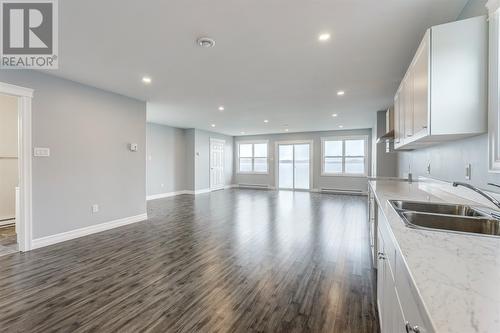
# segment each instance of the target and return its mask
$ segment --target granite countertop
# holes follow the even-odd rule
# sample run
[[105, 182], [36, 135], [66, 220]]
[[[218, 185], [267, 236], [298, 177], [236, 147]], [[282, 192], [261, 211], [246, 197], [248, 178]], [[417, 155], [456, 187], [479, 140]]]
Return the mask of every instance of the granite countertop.
[[380, 208], [387, 219], [415, 285], [436, 332], [452, 332], [461, 333], [484, 332], [492, 333], [500, 332], [500, 238], [413, 229], [407, 227], [388, 201], [393, 199], [402, 200], [478, 204], [442, 189], [443, 186], [451, 186], [422, 181], [413, 183], [384, 180], [369, 182]]

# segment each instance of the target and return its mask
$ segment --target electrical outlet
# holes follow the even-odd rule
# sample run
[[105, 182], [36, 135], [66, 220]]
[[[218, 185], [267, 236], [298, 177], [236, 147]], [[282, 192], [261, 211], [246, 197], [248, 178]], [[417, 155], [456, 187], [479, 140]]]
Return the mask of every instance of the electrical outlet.
[[427, 170], [427, 174], [431, 174], [431, 164], [432, 163], [428, 162], [427, 168], [426, 172]]
[[92, 208], [92, 213], [97, 213], [99, 210], [99, 205], [97, 204], [93, 204], [91, 208]]
[[472, 173], [471, 168], [471, 164], [469, 163], [470, 164], [466, 164], [465, 169], [465, 179], [467, 180], [471, 180], [471, 175]]

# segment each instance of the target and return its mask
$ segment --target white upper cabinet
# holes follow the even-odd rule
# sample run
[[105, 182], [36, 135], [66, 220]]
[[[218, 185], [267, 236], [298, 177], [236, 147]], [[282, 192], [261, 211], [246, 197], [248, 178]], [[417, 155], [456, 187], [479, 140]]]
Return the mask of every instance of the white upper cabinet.
[[414, 149], [442, 142], [481, 134], [487, 132], [487, 28], [486, 16], [469, 19], [436, 26], [428, 29], [395, 96], [395, 149]]

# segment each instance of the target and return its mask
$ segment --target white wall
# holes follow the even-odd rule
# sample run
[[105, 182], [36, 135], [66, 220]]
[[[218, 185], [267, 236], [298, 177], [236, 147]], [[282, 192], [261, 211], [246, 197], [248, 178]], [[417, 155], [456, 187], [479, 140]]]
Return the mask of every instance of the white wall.
[[18, 121], [17, 98], [10, 96], [0, 94], [0, 220], [12, 219], [15, 218], [15, 188], [18, 184]]
[[[50, 147], [52, 156], [45, 158], [33, 158], [33, 231], [34, 239], [99, 224], [110, 221], [146, 213], [146, 156], [145, 152], [146, 122], [146, 103], [137, 100], [38, 72], [27, 70], [2, 70], [0, 74], [0, 81], [34, 89], [34, 95], [32, 107], [33, 127], [33, 146], [38, 147]], [[138, 143], [140, 152], [129, 152], [128, 143]], [[99, 204], [101, 211], [92, 215], [91, 208], [92, 204]]]
[[[361, 177], [325, 176], [321, 176], [321, 137], [335, 136], [364, 135], [368, 136], [368, 153], [367, 151], [369, 172], [370, 174], [372, 139], [371, 129], [365, 129], [361, 130], [310, 132], [248, 136], [239, 136], [234, 138], [235, 146], [234, 150], [235, 152], [235, 171], [234, 182], [237, 184], [261, 184], [276, 188], [275, 165], [275, 142], [280, 141], [309, 140], [313, 140], [313, 182], [312, 189], [329, 188], [335, 188], [349, 190], [358, 190], [367, 191], [367, 177]], [[257, 175], [239, 174], [237, 171], [237, 142], [248, 140], [268, 140], [269, 146], [270, 169], [268, 175]]]

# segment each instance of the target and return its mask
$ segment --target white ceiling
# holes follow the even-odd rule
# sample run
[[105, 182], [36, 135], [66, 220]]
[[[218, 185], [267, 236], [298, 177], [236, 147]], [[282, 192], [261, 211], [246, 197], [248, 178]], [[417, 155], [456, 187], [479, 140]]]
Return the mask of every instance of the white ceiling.
[[[372, 127], [375, 112], [388, 106], [425, 30], [430, 26], [455, 20], [468, 0], [324, 0], [314, 1], [292, 0], [261, 1], [223, 0], [214, 1], [174, 0], [127, 1], [121, 0], [86, 0], [82, 1], [59, 1], [60, 23], [60, 70], [55, 75], [148, 101], [148, 120], [179, 127], [207, 129], [231, 135], [273, 133], [283, 132], [286, 124], [290, 132], [337, 129], [340, 124], [346, 129]], [[201, 49], [194, 43], [198, 36], [210, 36], [218, 42], [213, 49]], [[327, 43], [318, 43], [317, 36], [328, 31], [332, 37]], [[143, 75], [152, 76], [152, 85], [146, 86], [140, 81]], [[346, 90], [345, 96], [337, 97], [336, 90]], [[225, 112], [217, 111], [220, 104], [225, 106]], [[337, 118], [330, 117], [332, 113], [339, 113]]]

